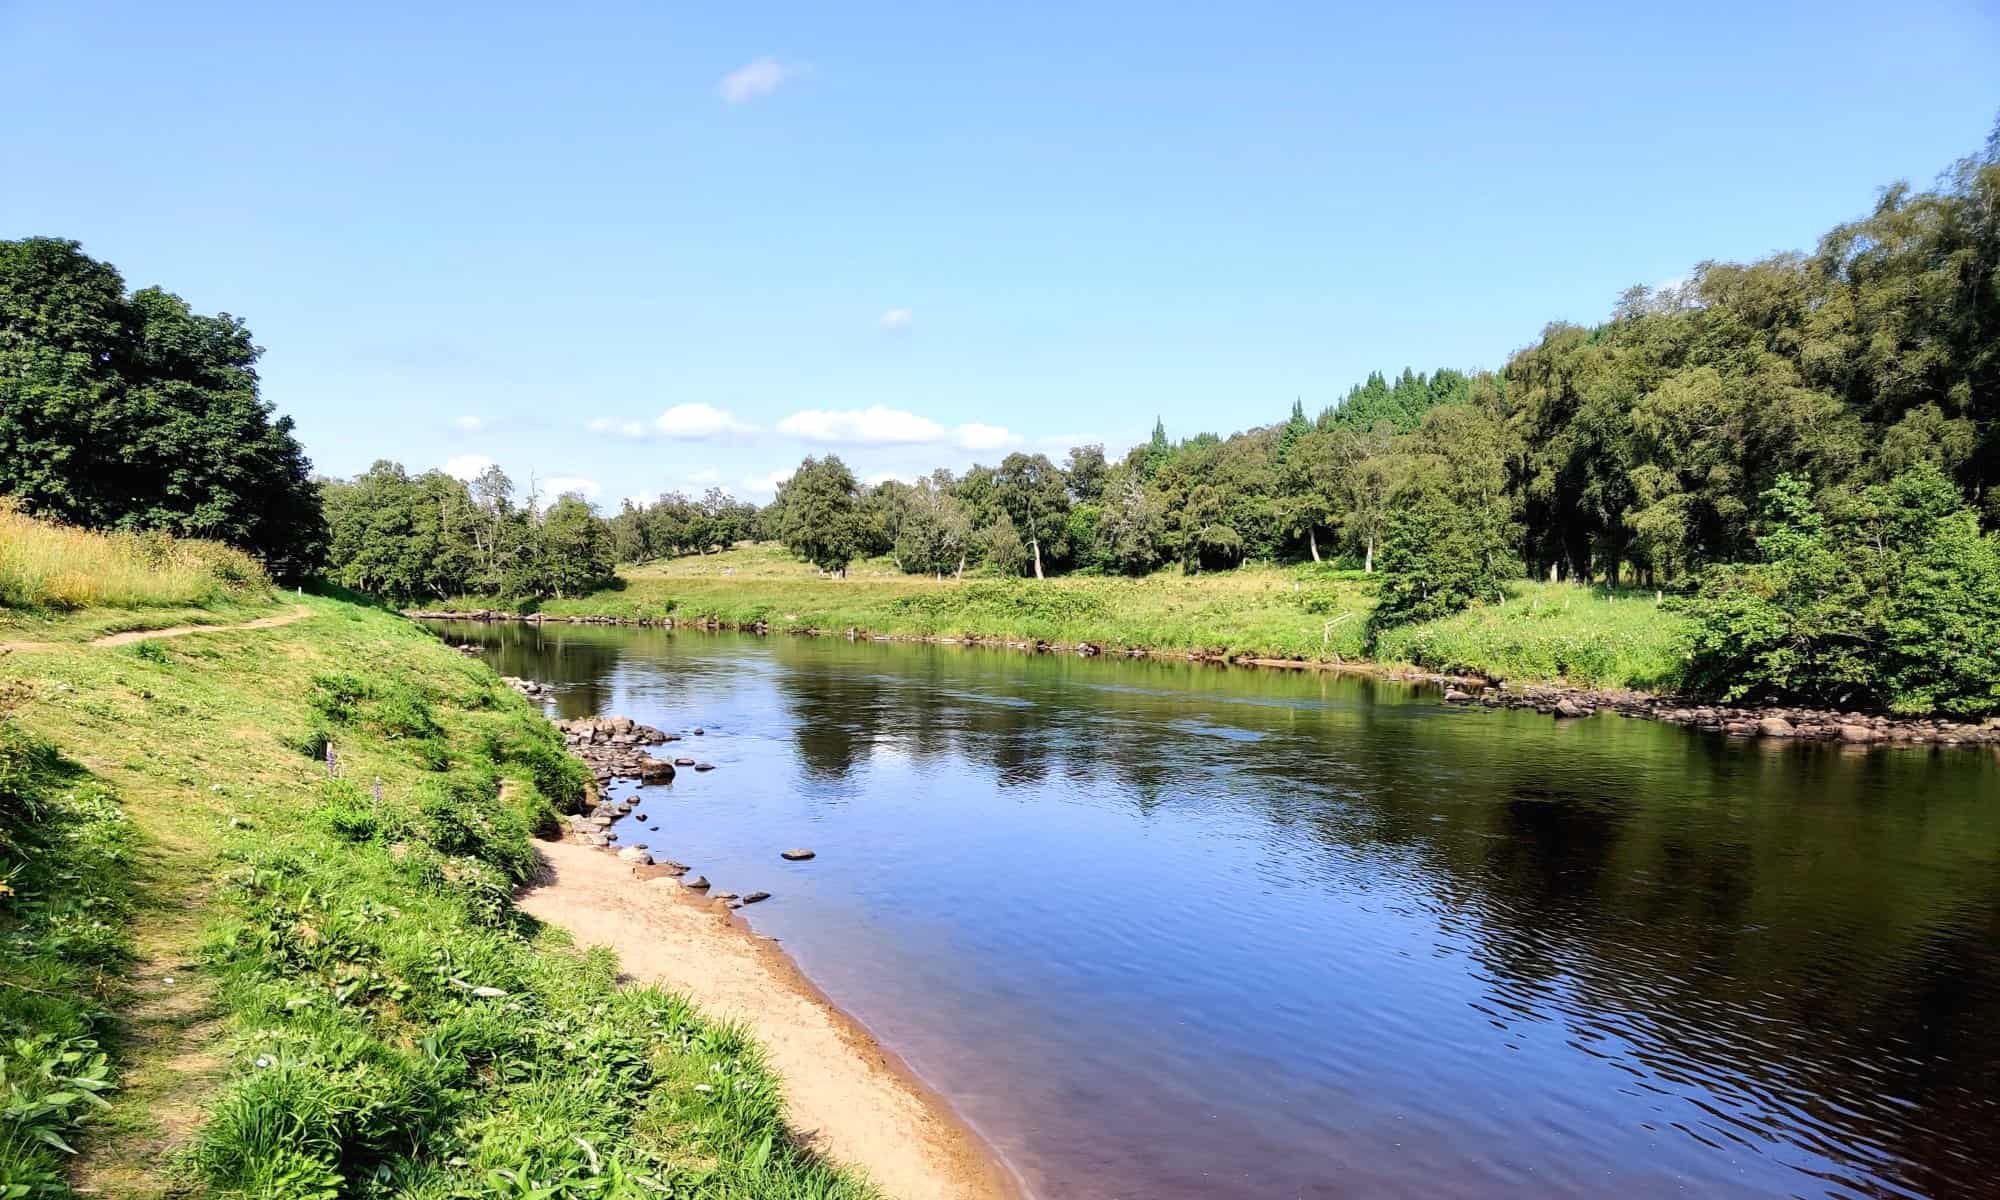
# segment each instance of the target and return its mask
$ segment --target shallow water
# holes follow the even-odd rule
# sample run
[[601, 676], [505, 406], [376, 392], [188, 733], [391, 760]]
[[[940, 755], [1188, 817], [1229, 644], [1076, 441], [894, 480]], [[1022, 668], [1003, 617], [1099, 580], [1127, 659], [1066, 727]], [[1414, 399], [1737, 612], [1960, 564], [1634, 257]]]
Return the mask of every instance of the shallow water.
[[[719, 765], [640, 792], [645, 823], [621, 822], [623, 840], [671, 853], [728, 890], [774, 894], [742, 915], [957, 1106], [1045, 1199], [1391, 1196], [2000, 1196], [2000, 761], [1991, 750], [1886, 750], [1739, 742], [1610, 715], [1577, 721], [1442, 706], [1434, 694], [1376, 680], [938, 647], [605, 628], [453, 625], [441, 633], [483, 644], [502, 671], [562, 684], [554, 714], [621, 713], [671, 730], [706, 729], [673, 749]], [[819, 852], [810, 864], [778, 860], [792, 844]]]

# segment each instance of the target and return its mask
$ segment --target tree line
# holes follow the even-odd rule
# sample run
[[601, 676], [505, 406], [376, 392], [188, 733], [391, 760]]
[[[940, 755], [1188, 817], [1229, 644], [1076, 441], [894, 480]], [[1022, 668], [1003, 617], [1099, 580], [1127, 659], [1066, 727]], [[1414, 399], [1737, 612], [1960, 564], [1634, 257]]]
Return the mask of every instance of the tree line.
[[[1883, 628], [1849, 655], [1805, 653], [1815, 665], [1787, 675], [1770, 647], [1758, 667], [1774, 692], [1802, 693], [1792, 678], [1841, 676], [1950, 595], [1962, 634], [2000, 603], [1981, 575], [2000, 517], [2000, 136], [1996, 136], [1925, 189], [1887, 187], [1867, 215], [1826, 232], [1814, 249], [1744, 263], [1704, 262], [1673, 287], [1631, 289], [1599, 325], [1552, 324], [1498, 369], [1373, 375], [1315, 414], [1296, 401], [1282, 420], [1236, 433], [1170, 438], [1164, 426], [1120, 458], [1087, 444], [1062, 457], [1012, 453], [995, 465], [864, 487], [837, 456], [808, 457], [761, 509], [713, 489], [697, 500], [677, 493], [602, 518], [578, 497], [518, 502], [498, 471], [469, 483], [380, 463], [352, 481], [313, 481], [290, 425], [257, 396], [256, 347], [236, 317], [204, 317], [157, 287], [127, 294], [117, 271], [56, 238], [0, 242], [0, 487], [26, 509], [89, 525], [170, 529], [245, 545], [288, 576], [313, 572], [391, 598], [572, 595], [610, 580], [612, 563], [708, 552], [746, 537], [774, 538], [831, 574], [873, 554], [924, 575], [1193, 572], [1227, 569], [1249, 560], [1335, 562], [1382, 577], [1378, 622], [1426, 619], [1501, 595], [1510, 578], [1641, 584], [1681, 592], [1730, 647], [1799, 645], [1842, 632], [1795, 624], [1832, 594], [1800, 580], [1862, 580], [1875, 601], [1902, 589], [1891, 552], [1948, 544], [1956, 555], [1920, 559], [1931, 601], [1875, 609]], [[1876, 681], [1868, 694], [1917, 696], [1923, 688]], [[1727, 597], [1776, 606], [1725, 613]]]

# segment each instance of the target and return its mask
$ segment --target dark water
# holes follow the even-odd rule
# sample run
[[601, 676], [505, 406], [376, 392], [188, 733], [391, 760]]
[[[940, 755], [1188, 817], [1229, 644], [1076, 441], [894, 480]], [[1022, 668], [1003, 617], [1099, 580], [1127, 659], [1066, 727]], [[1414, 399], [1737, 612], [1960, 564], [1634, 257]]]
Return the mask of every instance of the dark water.
[[[1449, 709], [1422, 692], [1368, 680], [905, 646], [607, 629], [462, 626], [452, 636], [488, 642], [501, 669], [561, 684], [560, 715], [619, 712], [672, 729], [706, 726], [693, 751], [721, 768], [645, 791], [652, 843], [732, 890], [775, 893], [745, 916], [781, 939], [811, 976], [957, 1105], [1045, 1198], [1428, 1196], [2000, 1196], [2000, 762], [1988, 751], [1883, 751], [1741, 743], [1609, 716], [1561, 724], [1529, 714]], [[776, 851], [800, 843], [820, 852], [811, 864], [783, 864]]]

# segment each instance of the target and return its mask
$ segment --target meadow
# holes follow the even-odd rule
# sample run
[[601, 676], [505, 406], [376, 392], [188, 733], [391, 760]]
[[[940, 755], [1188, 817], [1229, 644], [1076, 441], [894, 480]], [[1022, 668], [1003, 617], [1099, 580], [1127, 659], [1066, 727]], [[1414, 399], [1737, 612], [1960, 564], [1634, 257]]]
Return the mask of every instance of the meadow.
[[[1329, 565], [1247, 565], [1233, 570], [1187, 575], [1175, 567], [1140, 578], [1070, 575], [1040, 580], [971, 575], [962, 580], [904, 574], [886, 557], [857, 561], [844, 579], [825, 575], [770, 543], [744, 543], [725, 552], [620, 568], [618, 586], [537, 606], [550, 616], [598, 616], [768, 628], [773, 633], [825, 633], [1097, 646], [1107, 651], [1133, 650], [1345, 664], [1368, 662], [1518, 681], [1657, 688], [1673, 684], [1686, 622], [1654, 593], [1562, 583], [1517, 583], [1503, 602], [1481, 605], [1444, 619], [1385, 629], [1369, 643], [1378, 577]], [[492, 599], [462, 598], [447, 607], [509, 607]]]

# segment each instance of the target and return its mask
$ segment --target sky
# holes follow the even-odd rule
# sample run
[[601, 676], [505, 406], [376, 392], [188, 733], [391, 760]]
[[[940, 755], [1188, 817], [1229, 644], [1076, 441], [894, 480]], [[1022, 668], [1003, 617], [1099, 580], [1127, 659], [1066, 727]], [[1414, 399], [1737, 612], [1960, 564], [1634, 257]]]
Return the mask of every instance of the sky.
[[865, 481], [1101, 440], [1116, 453], [1164, 421], [1171, 436], [1231, 431], [1329, 405], [1371, 370], [1497, 367], [1552, 320], [1601, 321], [1626, 286], [1677, 280], [1697, 262], [1804, 248], [1900, 178], [1922, 185], [1983, 142], [2000, 106], [2000, 1], [1581, 4], [901, 4], [421, 3], [313, 5], [0, 0], [0, 237], [68, 236], [142, 285], [245, 318], [261, 346], [264, 397], [293, 419], [318, 471], [349, 476], [381, 458], [464, 473], [496, 461], [521, 485], [580, 491], [610, 512], [625, 498], [715, 486], [761, 502], [805, 454], [839, 453]]

